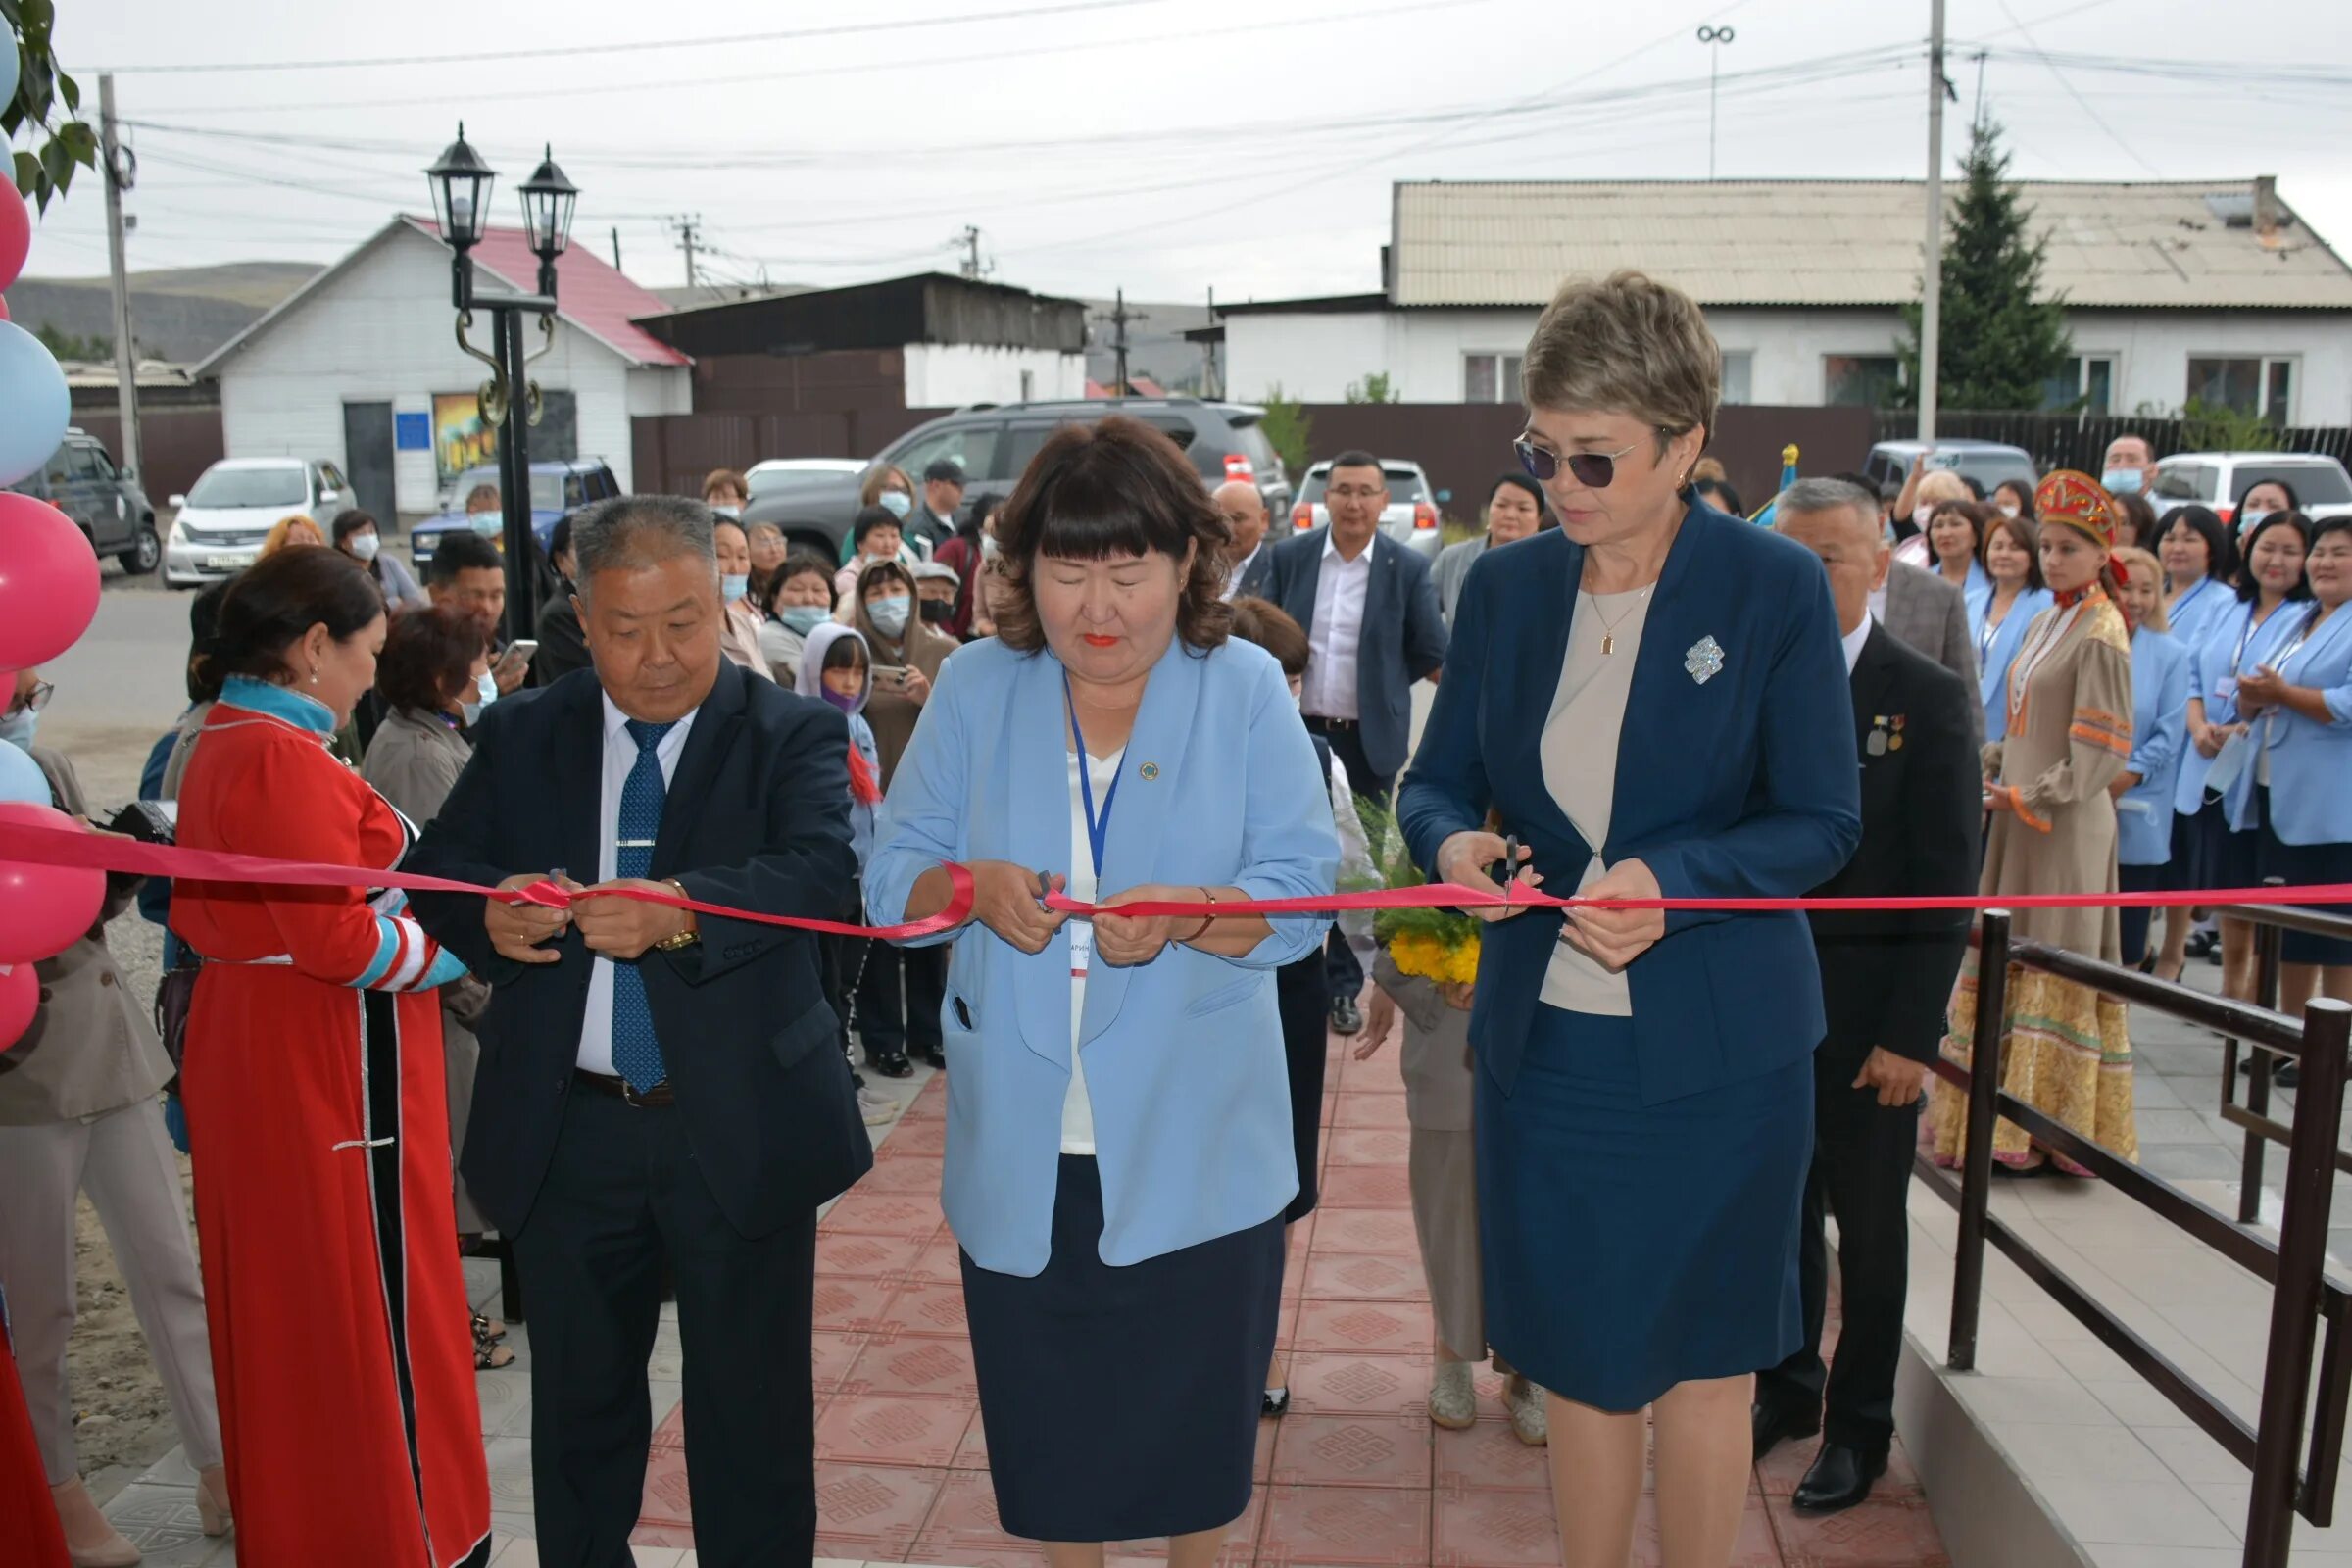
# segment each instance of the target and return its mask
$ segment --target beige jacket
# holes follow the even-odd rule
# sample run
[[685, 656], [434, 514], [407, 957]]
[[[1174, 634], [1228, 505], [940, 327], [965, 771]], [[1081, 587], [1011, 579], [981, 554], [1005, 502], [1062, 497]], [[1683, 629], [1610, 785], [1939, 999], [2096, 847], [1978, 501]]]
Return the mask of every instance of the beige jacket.
[[[138, 886], [135, 879], [111, 877], [98, 925], [65, 952], [36, 965], [40, 1004], [29, 1030], [14, 1048], [0, 1054], [0, 1125], [39, 1125], [91, 1117], [153, 1098], [173, 1073], [149, 1017], [120, 973], [105, 940], [105, 924], [127, 908]], [[61, 754], [34, 747], [29, 753], [41, 768], [61, 808], [78, 816], [88, 807], [71, 762]]]
[[456, 728], [438, 715], [403, 709], [388, 714], [368, 747], [361, 776], [419, 829], [437, 813], [471, 755], [471, 747]]

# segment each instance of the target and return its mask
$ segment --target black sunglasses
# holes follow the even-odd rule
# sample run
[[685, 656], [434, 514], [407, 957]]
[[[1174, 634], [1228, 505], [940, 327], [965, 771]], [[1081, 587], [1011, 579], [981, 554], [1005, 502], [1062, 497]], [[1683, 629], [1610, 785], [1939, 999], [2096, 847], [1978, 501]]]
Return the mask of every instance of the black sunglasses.
[[1606, 489], [1613, 480], [1616, 463], [1639, 445], [1638, 441], [1615, 453], [1578, 453], [1565, 456], [1536, 444], [1523, 435], [1512, 443], [1524, 472], [1540, 481], [1553, 480], [1563, 463], [1577, 482], [1591, 489]]

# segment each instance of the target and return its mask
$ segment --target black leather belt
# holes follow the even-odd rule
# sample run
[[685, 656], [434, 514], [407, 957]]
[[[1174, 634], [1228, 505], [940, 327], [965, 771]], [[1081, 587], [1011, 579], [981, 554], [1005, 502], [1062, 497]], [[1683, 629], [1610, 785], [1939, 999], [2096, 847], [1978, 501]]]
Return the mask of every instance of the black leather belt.
[[576, 1085], [639, 1107], [654, 1108], [672, 1106], [675, 1102], [673, 1090], [667, 1079], [642, 1092], [633, 1089], [624, 1079], [575, 1068], [573, 1077]]
[[1305, 722], [1311, 728], [1319, 728], [1325, 730], [1349, 730], [1358, 728], [1359, 720], [1348, 718], [1329, 717], [1318, 715], [1305, 715]]

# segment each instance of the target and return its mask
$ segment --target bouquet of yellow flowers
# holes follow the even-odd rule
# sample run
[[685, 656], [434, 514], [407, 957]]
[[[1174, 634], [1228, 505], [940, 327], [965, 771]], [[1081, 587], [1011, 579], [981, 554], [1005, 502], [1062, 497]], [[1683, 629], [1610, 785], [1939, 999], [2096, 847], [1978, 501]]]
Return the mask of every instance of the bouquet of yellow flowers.
[[[1398, 971], [1444, 986], [1468, 987], [1476, 981], [1480, 951], [1480, 922], [1470, 915], [1448, 908], [1379, 909], [1374, 919], [1374, 938], [1386, 947]], [[1412, 860], [1394, 816], [1367, 798], [1358, 798], [1355, 805], [1366, 832], [1374, 872], [1370, 878], [1348, 878], [1350, 890], [1410, 888], [1427, 885], [1429, 879]]]

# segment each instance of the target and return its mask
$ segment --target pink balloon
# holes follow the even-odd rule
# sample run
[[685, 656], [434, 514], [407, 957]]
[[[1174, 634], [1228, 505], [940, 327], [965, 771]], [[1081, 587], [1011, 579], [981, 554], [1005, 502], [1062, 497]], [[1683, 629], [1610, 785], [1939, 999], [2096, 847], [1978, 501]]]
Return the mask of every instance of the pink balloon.
[[[0, 493], [0, 667], [19, 669], [37, 666], [61, 656], [87, 630], [94, 616], [100, 597], [100, 567], [90, 542], [69, 516], [55, 507], [21, 493]], [[6, 207], [7, 197], [0, 192], [0, 208]]]
[[0, 296], [0, 320], [6, 320], [11, 319], [5, 298]]
[[32, 224], [30, 211], [23, 197], [16, 192], [12, 180], [0, 194], [0, 289], [4, 289], [17, 280], [27, 259], [32, 236]]
[[27, 962], [14, 965], [0, 965], [0, 1054], [4, 1054], [22, 1040], [32, 1024], [38, 1007], [39, 988], [33, 966]]
[[[107, 875], [102, 870], [0, 860], [0, 964], [26, 964], [61, 953], [96, 925], [103, 908]], [[0, 824], [82, 830], [75, 820], [52, 807], [25, 803], [0, 803]]]

